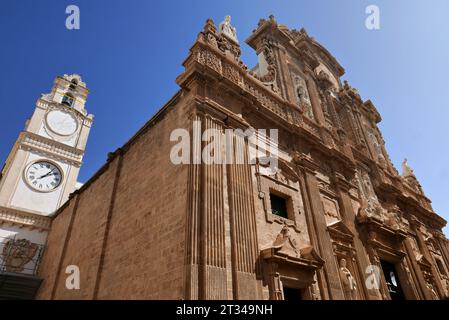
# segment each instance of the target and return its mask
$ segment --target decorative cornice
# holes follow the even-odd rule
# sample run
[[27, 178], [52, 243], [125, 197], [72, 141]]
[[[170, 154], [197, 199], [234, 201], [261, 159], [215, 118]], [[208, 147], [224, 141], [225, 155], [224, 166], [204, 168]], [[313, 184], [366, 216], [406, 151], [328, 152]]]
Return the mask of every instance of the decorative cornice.
[[26, 227], [32, 229], [37, 229], [41, 231], [46, 231], [50, 229], [51, 223], [51, 218], [37, 214], [16, 209], [8, 208], [4, 207], [0, 207], [0, 225], [6, 224], [10, 224], [17, 225], [20, 227]]
[[93, 119], [93, 115], [91, 114], [87, 114], [87, 111], [83, 108], [82, 112], [78, 110], [71, 107], [66, 106], [63, 104], [52, 101], [46, 100], [45, 95], [37, 100], [36, 105], [37, 107], [42, 109], [45, 110], [49, 110], [53, 109], [64, 110], [67, 112], [71, 113], [79, 119], [81, 123], [85, 125], [90, 127], [92, 125]]
[[35, 151], [39, 153], [43, 153], [51, 156], [57, 159], [78, 167], [82, 164], [82, 160], [84, 151], [67, 145], [51, 139], [29, 132], [22, 132], [19, 137], [18, 141], [20, 148], [26, 150], [31, 151]]
[[177, 78], [177, 83], [183, 88], [194, 71], [189, 68], [195, 64], [202, 65], [201, 71], [206, 67], [219, 76], [217, 77], [225, 78], [238, 87], [241, 93], [256, 100], [260, 106], [266, 110], [265, 114], [271, 114], [283, 120], [291, 126], [302, 129], [320, 141], [320, 133], [319, 126], [304, 117], [298, 109], [293, 107], [278, 94], [270, 89], [265, 84], [249, 73], [246, 67], [230, 59], [221, 53], [215, 48], [207, 44], [201, 39], [192, 47], [190, 56], [185, 61], [186, 72], [181, 75]]

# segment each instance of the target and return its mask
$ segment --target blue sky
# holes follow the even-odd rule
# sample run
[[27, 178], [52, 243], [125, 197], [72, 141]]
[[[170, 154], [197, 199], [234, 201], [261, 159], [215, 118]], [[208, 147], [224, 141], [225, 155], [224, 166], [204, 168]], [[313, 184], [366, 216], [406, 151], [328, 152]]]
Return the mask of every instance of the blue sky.
[[[0, 106], [3, 115], [0, 130], [0, 162], [4, 161], [26, 120], [33, 113], [35, 101], [39, 94], [49, 92], [54, 76], [66, 73], [80, 73], [91, 91], [87, 106], [88, 111], [96, 115], [79, 181], [85, 182], [105, 162], [107, 153], [122, 145], [178, 90], [175, 79], [183, 70], [181, 64], [207, 18], [211, 18], [218, 24], [227, 13], [232, 16], [242, 47], [242, 60], [251, 67], [255, 65], [255, 53], [243, 42], [257, 25], [258, 20], [274, 14], [278, 22], [297, 29], [303, 27], [333, 54], [346, 70], [345, 78], [358, 89], [364, 99], [371, 99], [383, 117], [380, 126], [392, 160], [398, 169], [404, 157], [408, 159], [436, 211], [449, 220], [449, 147], [447, 122], [449, 118], [447, 78], [449, 69], [449, 0], [409, 0], [382, 1], [347, 0], [301, 1], [273, 0], [217, 1], [71, 0], [1, 0], [0, 5]], [[364, 25], [366, 5], [374, 4], [380, 7], [381, 29], [376, 31], [367, 30]], [[81, 12], [81, 30], [70, 30], [65, 29], [65, 8], [72, 3], [78, 5]]]

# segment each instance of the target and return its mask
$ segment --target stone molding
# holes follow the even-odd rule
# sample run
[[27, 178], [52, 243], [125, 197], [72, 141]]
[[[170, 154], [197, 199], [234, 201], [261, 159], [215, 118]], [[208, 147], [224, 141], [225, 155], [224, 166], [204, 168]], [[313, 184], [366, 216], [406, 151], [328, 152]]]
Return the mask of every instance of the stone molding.
[[20, 227], [26, 227], [32, 229], [37, 229], [41, 231], [46, 231], [50, 229], [51, 223], [51, 218], [37, 214], [20, 210], [3, 207], [0, 207], [0, 225], [6, 224], [10, 224], [17, 225]]
[[29, 151], [33, 151], [44, 154], [75, 166], [80, 167], [82, 163], [83, 151], [79, 149], [69, 146], [51, 139], [43, 137], [39, 135], [29, 132], [22, 132], [19, 137], [18, 142], [21, 149]]

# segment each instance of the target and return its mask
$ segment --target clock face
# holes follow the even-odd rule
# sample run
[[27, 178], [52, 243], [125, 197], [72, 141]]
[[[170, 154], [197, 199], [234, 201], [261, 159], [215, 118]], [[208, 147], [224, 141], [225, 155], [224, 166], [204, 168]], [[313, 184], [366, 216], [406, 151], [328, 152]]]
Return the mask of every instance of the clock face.
[[60, 169], [55, 165], [50, 162], [44, 161], [38, 161], [30, 165], [26, 170], [25, 175], [25, 179], [30, 186], [36, 190], [43, 192], [49, 192], [54, 190], [61, 184], [62, 180], [62, 175]]
[[67, 112], [60, 110], [53, 110], [48, 113], [46, 118], [48, 126], [54, 132], [60, 135], [67, 136], [71, 135], [76, 132], [78, 125], [77, 121], [73, 115]]

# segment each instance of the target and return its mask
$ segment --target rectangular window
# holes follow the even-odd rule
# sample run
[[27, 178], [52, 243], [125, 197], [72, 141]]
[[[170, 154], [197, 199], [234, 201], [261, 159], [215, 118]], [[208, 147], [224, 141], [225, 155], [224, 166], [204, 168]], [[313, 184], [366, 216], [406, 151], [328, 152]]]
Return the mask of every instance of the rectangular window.
[[287, 203], [287, 199], [284, 198], [280, 196], [270, 193], [270, 198], [271, 208], [272, 214], [288, 219]]

